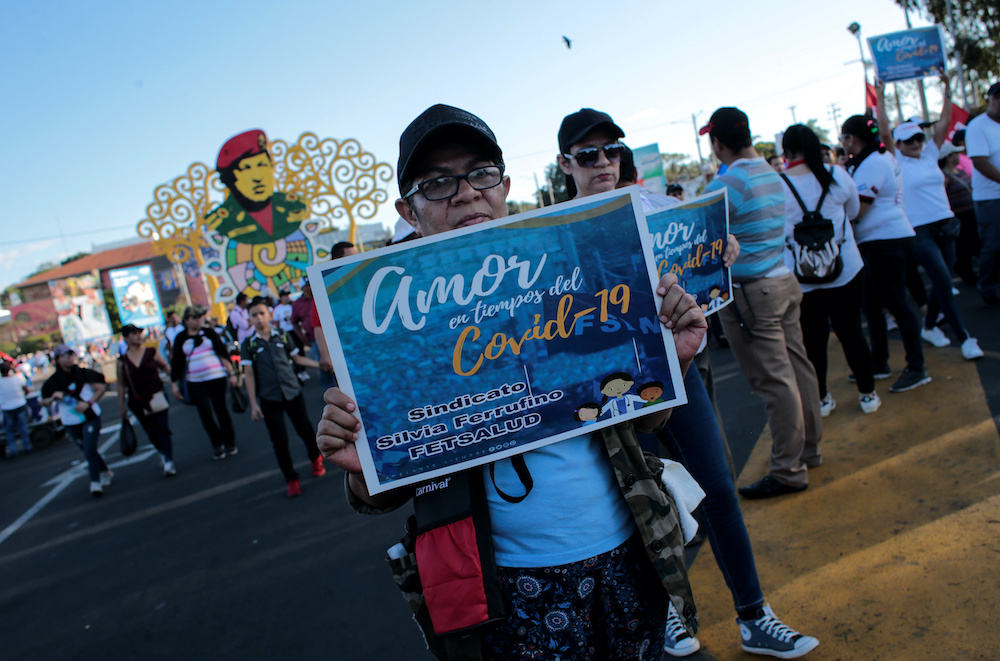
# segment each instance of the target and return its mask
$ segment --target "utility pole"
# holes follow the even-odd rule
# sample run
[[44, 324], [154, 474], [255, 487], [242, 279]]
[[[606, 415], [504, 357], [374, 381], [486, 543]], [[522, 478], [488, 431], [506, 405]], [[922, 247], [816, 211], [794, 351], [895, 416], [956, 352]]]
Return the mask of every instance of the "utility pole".
[[542, 192], [538, 182], [537, 173], [533, 173], [534, 179], [536, 186], [536, 192], [538, 203], [538, 208], [542, 208], [545, 206]]
[[790, 109], [793, 120], [793, 124], [798, 124], [796, 117], [795, 112], [796, 105], [792, 105], [788, 107]]
[[[922, 111], [922, 117], [925, 122], [929, 121], [929, 113], [923, 79], [918, 79], [917, 82], [920, 98]], [[908, 29], [913, 29], [909, 15], [909, 0], [904, 0], [903, 5], [905, 19]], [[900, 117], [902, 122], [902, 113], [900, 110]], [[898, 102], [898, 89], [897, 91], [897, 104]]]
[[697, 121], [697, 114], [692, 112], [692, 121], [697, 150], [699, 161], [699, 167], [701, 172], [704, 172], [704, 160], [701, 147], [699, 129]]
[[839, 115], [840, 111], [839, 106], [835, 103], [831, 103], [829, 113], [832, 118], [835, 128], [834, 135], [839, 135], [840, 131]]

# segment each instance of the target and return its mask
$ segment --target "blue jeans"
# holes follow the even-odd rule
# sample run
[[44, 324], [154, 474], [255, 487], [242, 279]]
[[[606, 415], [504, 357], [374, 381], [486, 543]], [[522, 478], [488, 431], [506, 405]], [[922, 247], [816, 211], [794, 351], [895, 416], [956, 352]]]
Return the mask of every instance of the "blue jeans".
[[15, 431], [19, 431], [21, 438], [23, 447], [25, 451], [31, 450], [30, 435], [27, 423], [28, 413], [27, 405], [16, 409], [3, 411], [3, 417], [5, 433], [8, 446], [8, 454], [12, 454], [16, 453]]
[[733, 596], [735, 609], [739, 611], [763, 606], [764, 599], [756, 570], [752, 547], [741, 512], [714, 411], [703, 382], [697, 370], [691, 368], [684, 377], [689, 403], [674, 409], [659, 437], [673, 458], [686, 468], [707, 494], [701, 508], [705, 530], [718, 565]]
[[87, 459], [90, 481], [95, 482], [99, 481], [101, 473], [108, 470], [108, 466], [98, 450], [98, 443], [101, 427], [101, 420], [98, 418], [79, 425], [67, 425], [65, 429], [70, 438], [80, 447]]
[[915, 227], [916, 235], [914, 249], [917, 260], [929, 277], [932, 285], [932, 296], [929, 300], [923, 328], [930, 329], [934, 327], [939, 310], [943, 312], [948, 323], [960, 343], [969, 337], [953, 300], [951, 276], [949, 264], [954, 261], [954, 240], [959, 228], [957, 219], [947, 219]]
[[978, 288], [983, 298], [995, 298], [1000, 296], [1000, 199], [974, 201], [975, 212], [981, 243], [981, 248], [979, 258], [979, 275]]

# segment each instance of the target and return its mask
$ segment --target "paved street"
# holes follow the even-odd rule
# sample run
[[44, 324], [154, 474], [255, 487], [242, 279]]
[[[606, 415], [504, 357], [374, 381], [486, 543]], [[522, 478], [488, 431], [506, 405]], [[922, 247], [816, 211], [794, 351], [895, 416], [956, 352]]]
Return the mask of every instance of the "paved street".
[[[303, 497], [288, 499], [262, 423], [251, 423], [249, 413], [236, 416], [240, 455], [215, 463], [194, 410], [176, 404], [171, 410], [178, 475], [164, 480], [157, 458], [140, 430], [140, 451], [127, 460], [117, 452], [117, 404], [105, 399], [103, 444], [116, 476], [100, 501], [90, 497], [79, 450], [69, 441], [0, 464], [4, 489], [0, 518], [0, 658], [52, 660], [259, 659], [331, 658], [340, 660], [429, 658], [381, 558], [401, 535], [404, 513], [371, 519], [353, 514], [344, 501], [342, 476], [332, 467], [324, 478], [311, 478], [304, 448], [296, 438], [291, 446], [303, 479]], [[1000, 545], [1000, 443], [995, 426], [1000, 405], [1000, 310], [983, 308], [970, 292], [959, 296], [967, 322], [988, 355], [976, 365], [961, 360], [957, 348], [926, 350], [934, 383], [913, 393], [888, 395], [886, 382], [878, 383], [886, 406], [872, 417], [860, 414], [837, 343], [831, 343], [831, 388], [840, 406], [826, 422], [825, 465], [814, 471], [809, 491], [773, 501], [746, 503], [745, 511], [765, 592], [784, 620], [822, 640], [810, 659], [893, 659], [995, 658], [1000, 634], [990, 622], [998, 607], [996, 560]], [[766, 471], [768, 440], [761, 401], [750, 391], [727, 350], [712, 348], [727, 431], [744, 485]], [[750, 659], [740, 651], [728, 594], [708, 547], [693, 554], [692, 581], [702, 617], [702, 659]], [[306, 388], [312, 416], [319, 418], [319, 390], [314, 378]], [[893, 367], [902, 368], [902, 350], [893, 346]]]

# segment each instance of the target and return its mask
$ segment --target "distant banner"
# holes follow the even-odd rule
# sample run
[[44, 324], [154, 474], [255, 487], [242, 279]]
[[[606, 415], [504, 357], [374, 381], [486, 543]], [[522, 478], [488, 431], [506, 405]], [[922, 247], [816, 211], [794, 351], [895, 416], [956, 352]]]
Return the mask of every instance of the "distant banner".
[[129, 268], [111, 270], [109, 274], [119, 315], [122, 325], [133, 324], [141, 328], [152, 326], [164, 326], [165, 322], [151, 266], [143, 265]]
[[651, 193], [662, 195], [666, 195], [666, 183], [662, 157], [657, 143], [633, 149], [633, 157], [638, 179], [637, 183]]
[[657, 279], [637, 187], [572, 201], [509, 218], [310, 267], [310, 281], [324, 283], [315, 298], [341, 388], [356, 401], [363, 428], [357, 444], [368, 489], [373, 493], [416, 483], [504, 458], [686, 402], [679, 366], [670, 333], [658, 323], [654, 290]]
[[98, 276], [96, 272], [90, 274], [58, 280], [49, 281], [49, 286], [63, 340], [66, 344], [82, 344], [97, 339], [108, 338], [113, 334]]
[[938, 71], [944, 71], [946, 67], [946, 51], [944, 47], [944, 34], [941, 25], [919, 28], [867, 38], [876, 69], [877, 76], [884, 82], [893, 82], [926, 77]]
[[685, 290], [695, 296], [707, 316], [729, 304], [732, 299], [730, 270], [722, 264], [729, 231], [727, 192], [724, 188], [675, 206], [656, 210], [647, 215], [647, 224], [652, 235], [655, 263], [659, 274], [674, 273]]

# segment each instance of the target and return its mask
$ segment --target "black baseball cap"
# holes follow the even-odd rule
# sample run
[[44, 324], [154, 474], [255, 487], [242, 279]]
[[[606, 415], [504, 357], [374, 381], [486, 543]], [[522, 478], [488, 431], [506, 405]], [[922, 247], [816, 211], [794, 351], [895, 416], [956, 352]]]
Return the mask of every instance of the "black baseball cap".
[[718, 138], [725, 143], [736, 143], [752, 139], [747, 115], [736, 107], [724, 107], [716, 110], [712, 115], [708, 124], [699, 129], [699, 136], [707, 133], [712, 137]]
[[619, 139], [625, 136], [624, 131], [614, 123], [609, 114], [589, 108], [584, 108], [579, 111], [567, 116], [563, 120], [558, 133], [558, 142], [561, 153], [568, 154], [572, 146], [580, 141], [593, 130], [599, 127], [608, 127]]
[[993, 84], [989, 89], [986, 96], [992, 96], [1000, 93], [1000, 82]]
[[502, 161], [502, 152], [492, 131], [482, 119], [462, 109], [438, 103], [424, 111], [405, 129], [400, 138], [400, 153], [397, 168], [397, 180], [401, 195], [407, 192], [402, 190], [404, 180], [408, 181], [412, 175], [411, 169], [418, 162], [421, 151], [427, 147], [431, 138], [447, 133], [459, 134], [464, 139], [471, 139], [480, 143], [486, 147], [490, 156], [494, 156]]
[[136, 332], [141, 333], [143, 332], [143, 329], [135, 325], [130, 323], [122, 327], [119, 333], [124, 337], [131, 334]]

